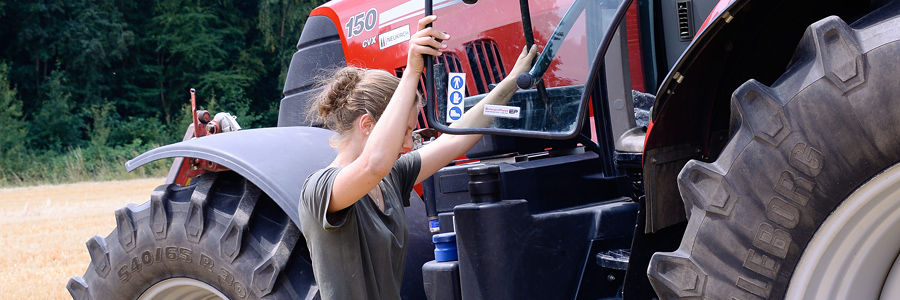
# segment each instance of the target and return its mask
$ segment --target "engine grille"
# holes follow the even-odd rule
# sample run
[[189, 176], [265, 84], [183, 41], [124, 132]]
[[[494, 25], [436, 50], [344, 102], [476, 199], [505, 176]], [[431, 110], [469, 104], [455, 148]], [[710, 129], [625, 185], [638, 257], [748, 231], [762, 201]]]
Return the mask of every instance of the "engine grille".
[[[445, 52], [440, 56], [435, 58], [435, 63], [443, 64], [445, 71], [450, 72], [462, 72], [462, 66], [458, 55], [454, 53]], [[421, 75], [419, 84], [417, 90], [423, 97], [423, 99], [428, 99], [425, 89], [425, 77]], [[427, 122], [425, 120], [424, 115], [425, 111], [421, 109], [420, 110], [417, 127], [420, 128], [428, 128]], [[395, 69], [395, 74], [397, 77], [401, 77], [406, 68], [405, 66], [400, 68]], [[468, 90], [466, 90], [466, 96], [470, 96]]]
[[506, 77], [506, 73], [502, 63], [498, 47], [494, 41], [490, 40], [478, 40], [466, 44], [466, 52], [474, 83], [477, 90], [478, 94], [487, 93], [489, 84], [496, 84]]
[[[435, 64], [443, 64], [445, 69], [448, 73], [451, 72], [462, 72], [462, 67], [461, 62], [458, 55], [454, 53], [444, 52], [441, 56], [435, 57]], [[418, 86], [418, 90], [423, 96], [426, 95], [425, 88], [425, 80], [424, 76], [420, 77], [420, 82]], [[400, 68], [395, 69], [395, 75], [398, 77], [402, 77], [402, 75], [405, 70], [405, 66]], [[468, 91], [466, 92], [467, 96], [468, 96]]]

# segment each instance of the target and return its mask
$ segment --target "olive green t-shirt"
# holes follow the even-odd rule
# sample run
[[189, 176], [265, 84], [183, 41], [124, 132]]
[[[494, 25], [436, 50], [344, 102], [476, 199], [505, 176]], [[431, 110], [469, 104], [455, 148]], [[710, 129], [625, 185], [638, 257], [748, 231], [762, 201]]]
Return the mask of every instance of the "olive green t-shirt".
[[383, 192], [385, 211], [381, 211], [369, 196], [365, 196], [352, 205], [336, 213], [327, 213], [334, 180], [342, 168], [332, 167], [316, 171], [307, 178], [304, 184], [299, 206], [300, 226], [310, 253], [314, 274], [322, 299], [399, 299], [409, 235], [403, 203], [407, 203], [420, 169], [421, 163], [419, 153], [414, 151], [402, 156], [395, 163], [389, 175], [378, 183]]

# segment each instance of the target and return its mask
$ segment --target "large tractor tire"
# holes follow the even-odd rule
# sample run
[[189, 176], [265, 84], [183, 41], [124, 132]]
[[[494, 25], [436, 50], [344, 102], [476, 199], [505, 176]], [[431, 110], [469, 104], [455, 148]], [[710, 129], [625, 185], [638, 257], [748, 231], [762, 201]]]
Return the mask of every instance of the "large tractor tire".
[[95, 236], [86, 242], [91, 262], [84, 276], [71, 278], [67, 287], [74, 299], [257, 299], [317, 299], [317, 290], [303, 239], [299, 230], [286, 214], [256, 186], [233, 172], [203, 174], [189, 186], [163, 185], [153, 191], [150, 201], [139, 206], [131, 204], [116, 211], [117, 228], [107, 237]]
[[900, 251], [900, 97], [900, 7], [896, 1], [849, 25], [837, 17], [824, 18], [808, 27], [785, 74], [769, 87], [751, 79], [739, 87], [732, 96], [731, 140], [714, 163], [690, 161], [679, 174], [679, 189], [684, 200], [689, 221], [682, 243], [676, 252], [654, 254], [648, 270], [652, 285], [661, 299], [900, 299], [900, 261], [895, 262]]

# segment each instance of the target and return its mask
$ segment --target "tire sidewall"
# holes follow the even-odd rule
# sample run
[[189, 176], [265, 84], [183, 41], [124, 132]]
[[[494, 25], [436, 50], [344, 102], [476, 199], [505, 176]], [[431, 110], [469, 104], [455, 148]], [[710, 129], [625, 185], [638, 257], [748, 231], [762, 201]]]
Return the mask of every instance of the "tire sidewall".
[[[170, 279], [184, 278], [204, 283], [230, 299], [257, 299], [265, 297], [276, 299], [297, 299], [299, 293], [311, 293], [305, 298], [313, 297], [316, 290], [310, 272], [305, 272], [310, 266], [301, 262], [285, 264], [300, 232], [284, 211], [276, 210], [277, 205], [249, 181], [231, 172], [203, 174], [187, 187], [181, 187], [173, 184], [160, 186], [151, 194], [151, 200], [141, 205], [130, 204], [116, 211], [117, 228], [105, 238], [96, 236], [87, 243], [93, 260], [82, 278], [72, 278], [68, 288], [76, 299], [137, 299], [156, 284]], [[177, 285], [173, 288], [166, 288], [161, 295], [168, 298], [189, 295]], [[188, 292], [203, 289], [194, 285]]]
[[[252, 278], [246, 275], [253, 272], [235, 270], [229, 261], [222, 257], [217, 245], [211, 245], [209, 238], [201, 239], [201, 243], [193, 243], [188, 240], [184, 231], [184, 223], [177, 221], [185, 218], [175, 215], [175, 219], [170, 225], [170, 229], [165, 238], [158, 240], [151, 234], [150, 226], [146, 219], [136, 220], [140, 226], [138, 230], [138, 245], [130, 251], [126, 251], [117, 243], [111, 243], [110, 256], [112, 269], [106, 282], [111, 285], [109, 291], [115, 291], [123, 297], [133, 297], [141, 294], [155, 284], [171, 278], [188, 278], [197, 280], [210, 285], [231, 299], [252, 299], [259, 298], [251, 294], [249, 288]], [[213, 235], [222, 233], [224, 226], [216, 222], [214, 227], [207, 230], [205, 234]]]

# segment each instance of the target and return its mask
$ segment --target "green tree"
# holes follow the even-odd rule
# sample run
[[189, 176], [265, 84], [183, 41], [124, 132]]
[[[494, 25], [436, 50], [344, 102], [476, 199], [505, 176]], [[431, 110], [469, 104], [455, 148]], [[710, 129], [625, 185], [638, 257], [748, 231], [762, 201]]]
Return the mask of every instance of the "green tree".
[[[66, 168], [51, 167], [63, 161], [84, 160], [85, 171], [92, 172], [100, 165], [121, 165], [120, 161], [156, 145], [172, 143], [182, 138], [190, 115], [184, 110], [189, 98], [188, 88], [198, 88], [198, 106], [214, 113], [225, 111], [235, 114], [244, 128], [275, 125], [285, 74], [309, 11], [325, 1], [297, 0], [162, 0], [140, 1], [105, 0], [0, 0], [0, 61], [5, 61], [0, 88], [0, 159], [17, 153], [23, 172], [10, 177], [37, 183], [65, 181], [65, 175], [47, 174]], [[0, 160], [0, 177], [10, 173], [12, 159]], [[108, 153], [118, 153], [114, 161], [110, 159]]]
[[8, 78], [10, 68], [6, 62], [0, 62], [0, 181], [4, 181], [8, 173], [12, 173], [20, 171], [24, 165], [22, 157], [24, 157], [25, 145], [24, 140], [27, 134], [27, 129], [26, 124], [22, 117], [22, 103], [17, 97], [15, 89], [11, 87]]
[[[257, 81], [249, 74], [245, 74], [239, 65], [231, 62], [239, 61], [239, 57], [245, 47], [246, 22], [231, 1], [199, 1], [161, 0], [156, 3], [156, 15], [151, 21], [151, 38], [157, 43], [156, 50], [161, 56], [161, 73], [159, 86], [163, 87], [161, 91], [161, 99], [185, 99], [189, 88], [196, 86], [201, 103], [209, 100], [214, 93], [228, 99], [238, 99], [243, 97], [245, 88]], [[181, 105], [176, 101], [163, 101], [167, 120], [175, 120], [170, 115]]]
[[90, 143], [91, 147], [98, 148], [107, 147], [110, 134], [112, 129], [110, 125], [110, 112], [113, 107], [111, 103], [108, 102], [101, 105], [97, 105], [93, 106], [89, 109], [89, 113], [93, 121], [89, 128]]
[[302, 31], [303, 25], [312, 9], [325, 2], [321, 1], [297, 0], [260, 0], [259, 7], [259, 18], [256, 26], [262, 34], [261, 42], [267, 51], [276, 54], [274, 58], [276, 59], [280, 74], [279, 78], [280, 80], [279, 84], [283, 86], [283, 81], [292, 55], [296, 50], [295, 45]]
[[[40, 97], [39, 89], [45, 78], [61, 46], [58, 42], [57, 33], [62, 31], [63, 20], [67, 19], [65, 11], [65, 0], [40, 0], [25, 2], [12, 2], [10, 7], [15, 13], [10, 14], [10, 20], [2, 22], [10, 25], [9, 31], [14, 32], [14, 42], [6, 44], [8, 56], [16, 60], [12, 64], [17, 66], [11, 75], [23, 93], [34, 98]], [[37, 108], [33, 102], [29, 101], [25, 103], [25, 113], [29, 114]], [[33, 67], [23, 67], [30, 64]]]
[[109, 92], [114, 89], [111, 84], [115, 75], [113, 64], [121, 61], [128, 53], [128, 47], [134, 43], [134, 33], [126, 29], [127, 25], [123, 20], [121, 14], [116, 8], [114, 1], [108, 0], [93, 1], [67, 1], [68, 18], [62, 25], [61, 31], [57, 35], [60, 46], [57, 54], [66, 71], [74, 75], [71, 80], [80, 87], [75, 93], [79, 100], [79, 104], [89, 105], [100, 105], [104, 98], [111, 96]]
[[257, 40], [265, 53], [258, 56], [267, 58], [266, 63], [274, 67], [266, 76], [267, 82], [275, 83], [275, 86], [258, 86], [265, 90], [256, 91], [253, 95], [263, 95], [258, 99], [254, 99], [253, 107], [257, 109], [261, 123], [273, 126], [277, 123], [278, 111], [278, 100], [282, 97], [281, 93], [293, 53], [297, 51], [296, 45], [303, 29], [304, 24], [312, 10], [327, 1], [305, 0], [260, 0], [258, 16], [256, 26], [261, 35]]
[[82, 135], [83, 121], [76, 113], [71, 91], [65, 71], [52, 71], [50, 78], [42, 87], [45, 92], [42, 97], [40, 109], [31, 122], [32, 144], [38, 146], [45, 145], [42, 148], [59, 152], [77, 146]]
[[[61, 0], [34, 0], [11, 2], [10, 12], [5, 29], [11, 31], [14, 36], [4, 50], [6, 57], [21, 61], [23, 67], [31, 63], [34, 68], [21, 68], [14, 70], [16, 78], [29, 95], [40, 96], [40, 88], [53, 70], [59, 69], [68, 72], [72, 83], [80, 88], [72, 91], [78, 104], [98, 104], [113, 89], [112, 82], [114, 75], [113, 67], [127, 55], [129, 46], [133, 43], [134, 33], [128, 30], [114, 0], [77, 0], [73, 1]], [[27, 111], [37, 110], [36, 106], [25, 107]]]

